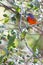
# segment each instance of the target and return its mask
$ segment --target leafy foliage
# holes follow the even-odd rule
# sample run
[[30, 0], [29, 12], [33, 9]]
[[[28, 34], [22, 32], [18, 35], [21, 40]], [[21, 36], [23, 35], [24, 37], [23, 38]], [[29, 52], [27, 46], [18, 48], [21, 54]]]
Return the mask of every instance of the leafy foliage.
[[[38, 53], [42, 50], [43, 52], [43, 32], [42, 28], [43, 30], [43, 25], [41, 21], [43, 21], [43, 16], [42, 18], [43, 13], [42, 10], [42, 6], [40, 2], [38, 1], [40, 0], [0, 0], [0, 7], [2, 7], [0, 10], [1, 11], [0, 16], [0, 23], [1, 21], [0, 28], [0, 51], [1, 49], [0, 54], [0, 64], [3, 65], [1, 64], [6, 65], [4, 64], [8, 63], [8, 65], [12, 65], [23, 64], [23, 63], [27, 65], [29, 64], [27, 63], [31, 61], [30, 60], [32, 61], [32, 63], [36, 64], [39, 60], [40, 62], [39, 57], [41, 54], [40, 52], [40, 54]], [[33, 14], [37, 20], [39, 22], [41, 22], [37, 25], [33, 25], [33, 26], [29, 24], [28, 23], [26, 17], [26, 16], [29, 12]], [[2, 8], [2, 12], [1, 10]], [[29, 51], [30, 49], [30, 53]], [[32, 56], [31, 54], [32, 52]], [[32, 58], [33, 60], [31, 60]]]

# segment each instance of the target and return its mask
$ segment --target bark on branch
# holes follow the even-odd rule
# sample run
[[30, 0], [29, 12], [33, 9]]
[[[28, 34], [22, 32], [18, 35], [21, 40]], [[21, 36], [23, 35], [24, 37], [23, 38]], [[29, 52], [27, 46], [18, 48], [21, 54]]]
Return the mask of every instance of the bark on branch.
[[16, 13], [15, 9], [14, 9], [11, 7], [4, 4], [0, 2], [0, 6], [12, 11], [14, 13]]

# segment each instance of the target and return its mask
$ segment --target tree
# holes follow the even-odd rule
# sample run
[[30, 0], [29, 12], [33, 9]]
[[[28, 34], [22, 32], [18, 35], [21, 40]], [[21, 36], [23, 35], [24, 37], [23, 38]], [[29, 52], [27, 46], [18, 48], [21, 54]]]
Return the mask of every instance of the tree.
[[[10, 65], [23, 64], [23, 63], [27, 65], [28, 65], [28, 62], [30, 62], [30, 59], [35, 65], [39, 60], [42, 64], [43, 62], [39, 59], [41, 58], [39, 58], [42, 53], [40, 52], [43, 51], [43, 16], [42, 18], [43, 13], [42, 6], [43, 8], [42, 3], [42, 1], [39, 2], [39, 0], [28, 0], [30, 1], [26, 0], [3, 0], [5, 1], [1, 0], [0, 3], [0, 8], [2, 9], [1, 13], [4, 13], [0, 15], [2, 15], [2, 17], [0, 16], [1, 17], [0, 20], [0, 21], [2, 25], [0, 25], [0, 51], [1, 49], [0, 56], [0, 64], [3, 65], [8, 65], [6, 64]], [[38, 22], [39, 20], [39, 24], [37, 25], [32, 25], [28, 24], [26, 17], [26, 14], [30, 13], [29, 12], [34, 14], [34, 15], [37, 20]], [[33, 61], [31, 60], [33, 57]], [[27, 50], [28, 48], [28, 52]], [[29, 53], [30, 51], [30, 55]]]

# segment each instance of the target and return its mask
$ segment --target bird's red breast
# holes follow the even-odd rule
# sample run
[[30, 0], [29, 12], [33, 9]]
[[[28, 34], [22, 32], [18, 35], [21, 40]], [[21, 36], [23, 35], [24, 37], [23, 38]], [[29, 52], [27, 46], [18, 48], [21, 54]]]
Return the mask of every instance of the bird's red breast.
[[28, 23], [32, 25], [37, 24], [38, 23], [36, 19], [35, 18], [31, 18], [29, 15], [27, 18]]

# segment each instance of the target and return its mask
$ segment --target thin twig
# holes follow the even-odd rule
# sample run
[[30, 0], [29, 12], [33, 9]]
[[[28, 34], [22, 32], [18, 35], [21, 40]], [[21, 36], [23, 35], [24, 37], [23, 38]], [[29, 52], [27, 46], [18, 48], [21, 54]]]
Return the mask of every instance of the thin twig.
[[[29, 47], [27, 44], [26, 40], [24, 38], [26, 46], [28, 49], [28, 51], [29, 49], [31, 53], [32, 51], [32, 54], [34, 54], [34, 53]], [[34, 56], [39, 60], [42, 64], [42, 62], [39, 58], [38, 56]], [[30, 58], [31, 60], [31, 57]], [[29, 59], [28, 58], [28, 60], [29, 60]], [[33, 55], [32, 55], [32, 56], [33, 56]]]
[[26, 46], [28, 49], [28, 51], [29, 49], [31, 53], [32, 52], [33, 53], [32, 49], [30, 49], [30, 48], [27, 44], [26, 40], [24, 39]]
[[6, 5], [0, 2], [1, 3], [0, 6], [5, 7], [5, 8], [10, 10], [14, 13], [16, 13], [15, 9], [12, 9], [12, 7]]

